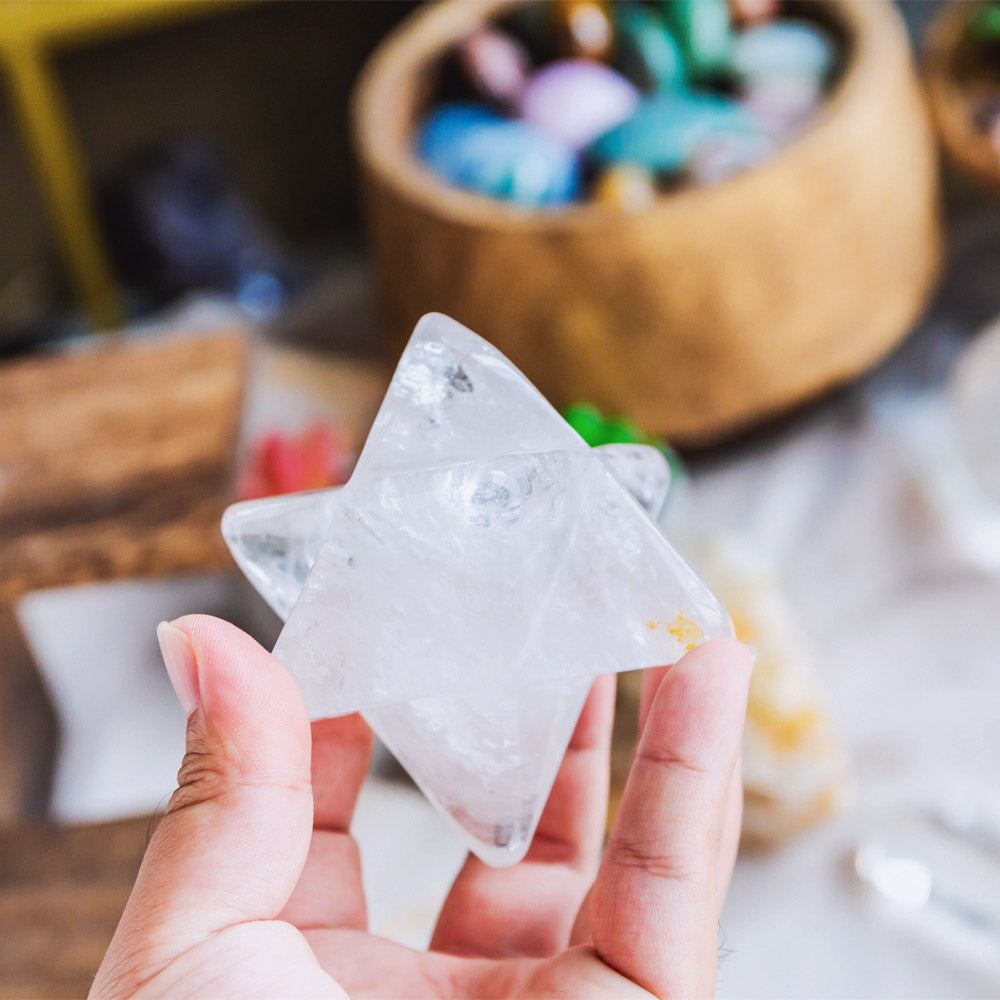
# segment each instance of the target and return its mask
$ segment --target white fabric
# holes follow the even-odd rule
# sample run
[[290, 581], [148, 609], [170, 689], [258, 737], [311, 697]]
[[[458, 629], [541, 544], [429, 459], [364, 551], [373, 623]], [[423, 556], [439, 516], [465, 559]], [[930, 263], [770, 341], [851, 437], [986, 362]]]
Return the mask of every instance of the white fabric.
[[702, 528], [738, 530], [771, 563], [799, 620], [811, 636], [853, 774], [852, 804], [840, 818], [806, 834], [776, 854], [740, 859], [722, 923], [728, 955], [720, 969], [719, 994], [724, 997], [928, 997], [998, 995], [1000, 965], [985, 966], [923, 937], [897, 913], [882, 909], [854, 879], [848, 863], [855, 848], [883, 812], [940, 795], [959, 782], [996, 789], [1000, 751], [1000, 580], [978, 570], [949, 544], [951, 529], [937, 518], [912, 458], [894, 431], [857, 398], [826, 410], [792, 432], [695, 475], [692, 492]]

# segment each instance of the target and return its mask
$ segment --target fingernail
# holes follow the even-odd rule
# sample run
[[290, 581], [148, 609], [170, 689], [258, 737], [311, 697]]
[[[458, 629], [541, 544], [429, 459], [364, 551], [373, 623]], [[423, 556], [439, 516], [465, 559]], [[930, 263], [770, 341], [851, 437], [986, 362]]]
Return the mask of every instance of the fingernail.
[[170, 622], [163, 621], [157, 627], [156, 633], [165, 667], [175, 693], [186, 715], [190, 716], [199, 703], [199, 690], [196, 658], [188, 635]]

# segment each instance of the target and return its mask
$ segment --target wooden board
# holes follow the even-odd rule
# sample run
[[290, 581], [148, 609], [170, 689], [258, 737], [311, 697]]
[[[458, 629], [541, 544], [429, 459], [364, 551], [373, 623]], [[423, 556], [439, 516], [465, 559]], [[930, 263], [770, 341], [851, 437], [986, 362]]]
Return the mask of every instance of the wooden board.
[[0, 604], [0, 830], [26, 817], [40, 818], [44, 815], [50, 790], [57, 736], [54, 712], [30, 653], [26, 647], [12, 608]]
[[0, 998], [85, 997], [127, 900], [152, 830], [152, 819], [145, 817], [113, 823], [62, 829], [47, 825], [30, 825], [15, 831], [0, 832]]
[[217, 526], [228, 497], [245, 377], [246, 345], [243, 336], [232, 334], [151, 340], [80, 354], [16, 362], [0, 370], [0, 600], [10, 600], [34, 588], [132, 575], [153, 574], [230, 565]]

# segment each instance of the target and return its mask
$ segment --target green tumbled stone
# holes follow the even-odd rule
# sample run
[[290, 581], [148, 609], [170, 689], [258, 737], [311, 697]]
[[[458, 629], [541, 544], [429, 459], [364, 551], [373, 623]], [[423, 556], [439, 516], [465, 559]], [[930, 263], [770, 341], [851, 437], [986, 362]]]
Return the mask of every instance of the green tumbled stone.
[[623, 70], [643, 88], [663, 90], [681, 87], [687, 83], [688, 71], [680, 46], [662, 19], [650, 8], [633, 3], [620, 3], [615, 5], [615, 18], [619, 56]]
[[569, 424], [584, 440], [589, 446], [598, 446], [604, 443], [604, 422], [602, 414], [596, 407], [588, 403], [574, 403], [567, 406], [563, 412], [563, 417]]
[[727, 65], [732, 38], [730, 14], [726, 0], [662, 0], [661, 7], [665, 18], [681, 46], [693, 76], [697, 78], [710, 77], [724, 71]]
[[1000, 41], [1000, 3], [992, 2], [987, 2], [974, 5], [970, 10], [969, 17], [965, 27], [969, 36], [977, 41], [994, 43]]
[[632, 444], [645, 443], [646, 437], [634, 422], [624, 417], [613, 417], [606, 420], [603, 427], [604, 437], [603, 444]]
[[590, 403], [578, 402], [567, 405], [562, 413], [564, 418], [591, 448], [609, 444], [643, 444], [655, 447], [663, 453], [667, 460], [674, 480], [683, 476], [683, 467], [678, 456], [664, 440], [647, 436], [629, 417], [615, 416], [605, 418], [599, 409]]

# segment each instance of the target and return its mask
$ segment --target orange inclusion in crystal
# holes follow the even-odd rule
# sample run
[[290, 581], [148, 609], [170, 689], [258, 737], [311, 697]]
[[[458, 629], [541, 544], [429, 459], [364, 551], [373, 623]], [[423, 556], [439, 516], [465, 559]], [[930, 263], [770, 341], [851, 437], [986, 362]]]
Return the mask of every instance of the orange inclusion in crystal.
[[679, 612], [671, 622], [667, 623], [661, 620], [652, 620], [645, 622], [646, 627], [652, 630], [663, 628], [674, 638], [684, 645], [685, 651], [690, 651], [701, 641], [705, 638], [702, 629]]

